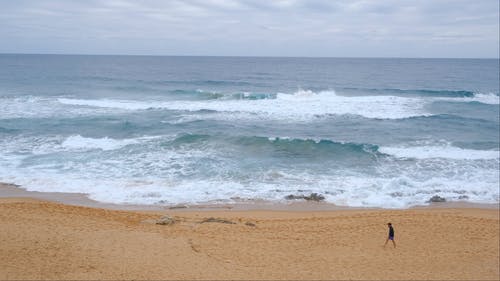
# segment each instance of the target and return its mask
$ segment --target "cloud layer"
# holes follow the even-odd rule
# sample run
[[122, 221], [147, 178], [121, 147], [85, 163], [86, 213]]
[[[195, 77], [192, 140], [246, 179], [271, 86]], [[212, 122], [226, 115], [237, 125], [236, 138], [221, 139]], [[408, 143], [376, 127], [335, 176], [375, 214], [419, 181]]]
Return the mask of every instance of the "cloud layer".
[[498, 57], [499, 47], [499, 29], [498, 0], [424, 0], [420, 1], [378, 0], [339, 1], [323, 0], [171, 0], [167, 1], [157, 0], [134, 1], [130, 0], [85, 1], [67, 0], [18, 0], [14, 1], [3, 1], [0, 13], [0, 52], [32, 53], [196, 55], [297, 56], [414, 57]]

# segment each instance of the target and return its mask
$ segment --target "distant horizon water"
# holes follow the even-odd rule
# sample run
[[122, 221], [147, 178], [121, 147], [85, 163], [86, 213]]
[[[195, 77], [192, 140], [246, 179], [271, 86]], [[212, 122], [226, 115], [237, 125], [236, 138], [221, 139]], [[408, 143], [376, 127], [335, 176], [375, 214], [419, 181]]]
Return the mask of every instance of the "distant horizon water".
[[373, 56], [278, 56], [268, 55], [264, 56], [244, 55], [212, 55], [168, 54], [117, 54], [95, 53], [25, 53], [20, 53], [0, 52], [0, 55], [34, 55], [65, 56], [121, 56], [166, 57], [210, 57], [245, 58], [293, 58], [316, 59], [388, 59], [473, 59], [496, 60], [500, 60], [500, 56], [498, 57], [401, 57], [393, 56], [395, 57]]
[[428, 204], [430, 198], [438, 196], [452, 202], [499, 203], [500, 151], [499, 59], [409, 58], [332, 58], [94, 55], [0, 54], [0, 182], [17, 184], [30, 191], [84, 193], [96, 201], [123, 204], [143, 204], [165, 206], [176, 204], [252, 202], [258, 200], [286, 203], [288, 195], [307, 196], [313, 193], [321, 194], [327, 202], [341, 206], [399, 208]]

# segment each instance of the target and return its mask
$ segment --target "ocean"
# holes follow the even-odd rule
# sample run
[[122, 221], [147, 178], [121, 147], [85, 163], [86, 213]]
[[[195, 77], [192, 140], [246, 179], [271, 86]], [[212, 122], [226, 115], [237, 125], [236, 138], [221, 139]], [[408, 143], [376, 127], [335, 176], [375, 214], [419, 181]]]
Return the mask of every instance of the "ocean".
[[398, 208], [427, 204], [430, 198], [437, 195], [449, 201], [499, 203], [499, 59], [307, 58], [207, 57], [36, 55], [0, 55], [0, 182], [12, 183], [30, 191], [84, 193], [94, 200], [120, 204], [172, 205], [177, 204], [212, 204], [263, 201], [287, 203], [287, 195], [305, 196], [315, 193], [322, 195], [326, 201], [340, 206]]

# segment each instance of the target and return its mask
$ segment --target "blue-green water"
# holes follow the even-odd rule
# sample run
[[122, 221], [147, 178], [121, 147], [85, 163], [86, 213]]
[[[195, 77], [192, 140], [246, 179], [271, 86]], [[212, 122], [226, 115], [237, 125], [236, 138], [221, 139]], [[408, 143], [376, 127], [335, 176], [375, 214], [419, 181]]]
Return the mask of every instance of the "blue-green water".
[[82, 192], [99, 201], [121, 203], [158, 204], [235, 202], [258, 199], [281, 201], [287, 195], [320, 193], [331, 203], [348, 206], [405, 207], [424, 203], [435, 194], [451, 201], [499, 203], [499, 60], [445, 59], [257, 58], [205, 57], [91, 56], [35, 55], [0, 55], [0, 181], [18, 184], [27, 189], [39, 191]]

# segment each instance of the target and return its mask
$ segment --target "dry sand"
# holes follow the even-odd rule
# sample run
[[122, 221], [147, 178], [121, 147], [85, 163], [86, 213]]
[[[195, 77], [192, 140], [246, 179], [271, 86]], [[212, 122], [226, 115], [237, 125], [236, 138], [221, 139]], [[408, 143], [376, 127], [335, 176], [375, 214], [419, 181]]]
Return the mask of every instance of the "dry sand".
[[[75, 206], [26, 198], [1, 198], [0, 203], [0, 279], [254, 279], [329, 279], [408, 280], [412, 279], [499, 280], [499, 209], [440, 209], [307, 211], [236, 211], [232, 210], [214, 211], [167, 210], [163, 211], [123, 211]], [[384, 247], [388, 221], [393, 223], [396, 233], [397, 249], [390, 244]], [[172, 225], [156, 225], [155, 221], [164, 214], [172, 215], [178, 221]], [[200, 223], [210, 217], [228, 220], [235, 224], [215, 222]]]

